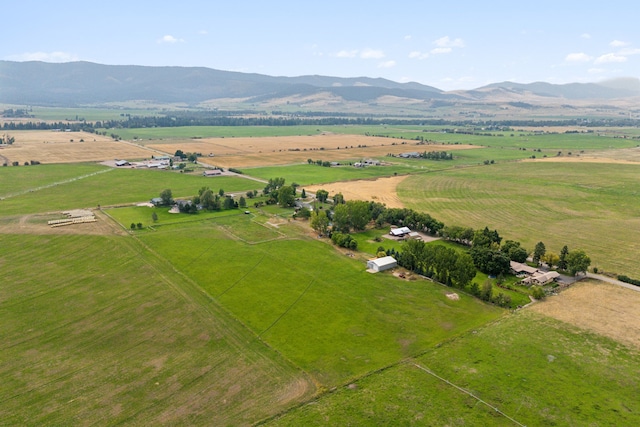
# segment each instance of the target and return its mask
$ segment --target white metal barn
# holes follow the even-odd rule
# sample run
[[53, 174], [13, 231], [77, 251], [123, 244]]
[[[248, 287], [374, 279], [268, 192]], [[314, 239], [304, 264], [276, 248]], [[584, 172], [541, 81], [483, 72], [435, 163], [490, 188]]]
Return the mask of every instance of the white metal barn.
[[373, 272], [378, 272], [397, 267], [397, 261], [391, 256], [387, 256], [380, 258], [372, 259], [367, 262], [367, 270]]

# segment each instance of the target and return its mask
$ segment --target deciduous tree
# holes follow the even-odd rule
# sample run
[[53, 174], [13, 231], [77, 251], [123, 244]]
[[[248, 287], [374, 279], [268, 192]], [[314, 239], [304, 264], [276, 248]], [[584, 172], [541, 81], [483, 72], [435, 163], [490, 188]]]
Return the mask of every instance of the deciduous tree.
[[328, 228], [329, 222], [329, 218], [324, 210], [314, 210], [311, 215], [310, 225], [314, 230], [320, 234], [326, 234]]
[[578, 250], [570, 251], [567, 255], [566, 259], [568, 272], [572, 275], [575, 275], [579, 272], [586, 272], [590, 264], [591, 260], [583, 250], [579, 249]]

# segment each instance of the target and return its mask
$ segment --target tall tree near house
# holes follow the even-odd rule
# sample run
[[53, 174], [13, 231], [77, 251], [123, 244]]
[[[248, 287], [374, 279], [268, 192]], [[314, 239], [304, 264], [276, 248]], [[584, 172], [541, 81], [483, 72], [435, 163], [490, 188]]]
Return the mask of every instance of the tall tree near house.
[[329, 195], [328, 191], [321, 189], [316, 192], [316, 199], [322, 203], [325, 203], [327, 200]]
[[563, 270], [567, 270], [567, 256], [569, 252], [568, 247], [566, 244], [561, 250], [559, 257], [558, 266], [559, 269]]
[[546, 252], [544, 256], [540, 257], [542, 258], [540, 259], [550, 267], [557, 266], [559, 262], [559, 256], [553, 252]]
[[350, 229], [350, 220], [349, 209], [346, 204], [340, 204], [335, 207], [333, 214], [333, 230], [344, 233], [348, 233]]
[[535, 246], [532, 258], [533, 258], [533, 261], [536, 265], [540, 263], [540, 259], [544, 256], [546, 252], [546, 248], [543, 242], [539, 241]]
[[169, 189], [165, 189], [160, 193], [160, 197], [163, 205], [170, 205], [173, 201], [172, 195], [172, 191]]
[[278, 191], [278, 202], [281, 207], [290, 207], [294, 205], [295, 201], [295, 195], [294, 197], [295, 191], [292, 186], [282, 186]]
[[314, 210], [311, 215], [310, 225], [314, 230], [320, 234], [326, 234], [328, 228], [329, 222], [329, 218], [324, 210]]
[[370, 222], [371, 218], [369, 207], [369, 203], [364, 201], [350, 201], [345, 204], [348, 208], [350, 226], [355, 230], [360, 231], [365, 229], [367, 224]]
[[571, 275], [575, 275], [580, 272], [586, 272], [591, 262], [590, 258], [587, 255], [583, 250], [579, 249], [568, 253], [566, 258], [567, 264], [567, 269]]

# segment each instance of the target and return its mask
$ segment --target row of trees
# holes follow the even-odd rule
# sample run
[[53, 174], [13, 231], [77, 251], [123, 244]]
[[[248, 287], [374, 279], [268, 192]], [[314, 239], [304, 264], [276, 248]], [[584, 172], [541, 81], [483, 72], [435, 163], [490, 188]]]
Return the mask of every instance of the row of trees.
[[408, 240], [403, 244], [402, 251], [398, 255], [398, 264], [410, 270], [434, 279], [441, 283], [462, 289], [468, 285], [475, 276], [477, 272], [473, 260], [468, 254], [440, 245], [427, 245], [423, 241], [415, 240]]
[[[487, 226], [482, 230], [475, 230], [469, 227], [447, 226], [442, 229], [441, 236], [447, 239], [468, 246], [472, 248], [470, 252], [478, 269], [488, 274], [505, 274], [509, 272], [509, 261], [514, 261], [522, 263], [526, 262], [529, 256], [529, 252], [521, 246], [520, 242], [508, 240], [501, 246], [502, 239], [496, 230], [489, 230]], [[542, 262], [551, 267], [557, 266], [561, 270], [573, 275], [587, 270], [590, 264], [590, 259], [583, 250], [569, 251], [566, 245], [561, 249], [560, 256], [552, 252], [547, 252], [543, 242], [537, 242], [531, 256], [532, 260], [537, 266]]]
[[453, 155], [452, 153], [448, 153], [444, 151], [432, 151], [428, 152], [426, 151], [422, 153], [420, 153], [420, 158], [423, 158], [429, 160], [437, 160], [435, 161], [444, 160], [453, 160]]
[[[186, 201], [181, 201], [177, 203], [181, 212], [186, 213], [197, 213], [200, 208], [208, 210], [225, 210], [229, 209], [242, 208], [246, 207], [246, 200], [242, 195], [237, 201], [229, 195], [225, 195], [223, 188], [216, 193], [208, 187], [201, 187], [197, 195], [190, 200]], [[160, 194], [161, 204], [166, 206], [173, 205], [174, 201], [171, 189], [165, 189]]]

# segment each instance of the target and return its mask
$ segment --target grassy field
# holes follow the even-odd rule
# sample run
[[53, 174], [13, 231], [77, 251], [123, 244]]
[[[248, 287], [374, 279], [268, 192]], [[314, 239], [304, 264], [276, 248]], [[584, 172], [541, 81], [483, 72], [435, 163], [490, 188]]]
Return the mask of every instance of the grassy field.
[[640, 276], [640, 268], [636, 261], [636, 255], [640, 249], [640, 208], [637, 185], [640, 169], [634, 165], [566, 163], [546, 163], [542, 162], [493, 165], [447, 171], [436, 174], [413, 175], [402, 182], [398, 189], [399, 196], [409, 207], [427, 212], [447, 224], [496, 229], [506, 238], [521, 241], [527, 249], [532, 250], [537, 241], [543, 241], [548, 251], [559, 253], [564, 244], [571, 249], [584, 249], [592, 260], [592, 265], [602, 269], [632, 276]]
[[[151, 170], [117, 169], [96, 166], [92, 167], [84, 166], [77, 170], [73, 167], [66, 165], [70, 173], [62, 172], [60, 166], [52, 165], [41, 165], [18, 168], [0, 168], [0, 178], [7, 176], [8, 181], [17, 182], [16, 186], [23, 189], [19, 195], [1, 200], [3, 215], [14, 215], [47, 211], [54, 211], [132, 203], [149, 201], [152, 197], [159, 197], [160, 192], [167, 188], [171, 189], [175, 198], [183, 197], [190, 198], [198, 193], [200, 187], [207, 186], [217, 191], [222, 188], [225, 192], [244, 191], [263, 188], [263, 184], [246, 178], [224, 176], [209, 178], [199, 175], [181, 174], [176, 172]], [[46, 186], [44, 182], [50, 169], [58, 185]], [[91, 170], [104, 173], [91, 175]]]
[[[223, 137], [229, 138], [236, 137], [255, 137], [282, 136], [315, 135], [322, 133], [317, 126], [283, 126], [279, 127], [275, 126], [268, 127], [252, 126], [191, 126], [189, 127], [155, 128], [148, 128], [118, 129], [114, 131], [123, 139], [130, 140], [136, 138], [144, 140], [155, 140], [154, 144], [159, 142], [156, 140], [171, 139], [200, 138]], [[107, 130], [108, 133], [113, 130]]]
[[[141, 235], [141, 239], [202, 287], [214, 300], [218, 301], [271, 346], [309, 372], [318, 383], [329, 388], [431, 347], [439, 342], [485, 323], [500, 316], [503, 311], [466, 296], [457, 301], [446, 299], [447, 288], [427, 282], [404, 282], [388, 274], [373, 275], [365, 273], [365, 262], [345, 257], [322, 241], [303, 239], [283, 239], [279, 233], [288, 226], [258, 231], [249, 214], [175, 228], [169, 228]], [[247, 226], [249, 231], [238, 233]]]
[[3, 362], [0, 366], [0, 425], [70, 425], [74, 424], [177, 425], [227, 425], [250, 424], [314, 393], [314, 387], [302, 373], [264, 345], [216, 304], [205, 297], [196, 286], [131, 238], [75, 236], [2, 235], [0, 302], [0, 350]]
[[81, 177], [108, 170], [106, 167], [94, 164], [87, 164], [75, 165], [72, 167], [62, 164], [57, 165], [39, 165], [32, 167], [0, 168], [0, 178], [2, 185], [0, 188], [0, 198], [5, 198], [15, 194], [44, 187], [50, 187], [58, 183], [66, 182]]
[[242, 170], [244, 174], [266, 180], [277, 177], [281, 177], [285, 178], [287, 185], [295, 182], [301, 185], [309, 185], [359, 179], [365, 179], [420, 172], [420, 169], [410, 166], [395, 165], [381, 166], [374, 166], [363, 168], [356, 168], [348, 165], [337, 167], [324, 167], [313, 164], [303, 164], [299, 165], [295, 165], [276, 167], [248, 168]]
[[472, 397], [421, 369], [425, 368], [497, 408], [522, 425], [555, 425], [560, 426], [583, 425], [637, 425], [640, 421], [640, 407], [635, 391], [640, 385], [640, 354], [606, 338], [588, 333], [546, 317], [523, 311], [440, 346], [415, 359], [408, 360], [380, 373], [355, 382], [266, 424], [278, 426], [311, 425], [411, 425], [510, 426], [518, 425]]

